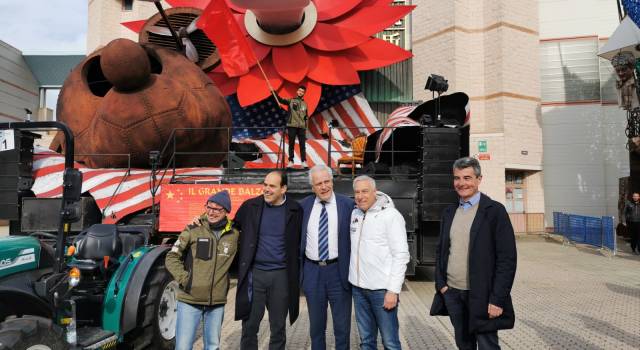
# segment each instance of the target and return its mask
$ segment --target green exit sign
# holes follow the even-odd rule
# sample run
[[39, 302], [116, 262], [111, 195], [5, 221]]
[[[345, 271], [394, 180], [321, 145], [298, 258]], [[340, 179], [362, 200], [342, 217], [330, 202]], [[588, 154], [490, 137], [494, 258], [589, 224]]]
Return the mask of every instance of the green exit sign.
[[485, 140], [482, 140], [478, 141], [478, 152], [487, 152], [487, 141]]

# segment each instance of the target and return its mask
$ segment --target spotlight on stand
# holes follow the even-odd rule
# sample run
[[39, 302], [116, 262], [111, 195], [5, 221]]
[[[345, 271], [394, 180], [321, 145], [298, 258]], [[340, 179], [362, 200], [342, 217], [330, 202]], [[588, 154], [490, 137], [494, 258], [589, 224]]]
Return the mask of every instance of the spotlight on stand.
[[425, 90], [427, 90], [441, 94], [447, 91], [449, 86], [448, 85], [448, 80], [447, 80], [442, 76], [434, 74], [431, 74], [428, 78], [425, 86]]
[[[442, 76], [434, 74], [431, 74], [428, 78], [425, 86], [425, 90], [432, 91], [432, 97], [435, 101], [434, 108], [434, 115], [436, 116], [436, 120], [434, 124], [439, 124], [441, 120], [440, 105], [440, 95], [448, 90], [448, 81]], [[436, 98], [434, 97], [437, 92], [438, 97]]]

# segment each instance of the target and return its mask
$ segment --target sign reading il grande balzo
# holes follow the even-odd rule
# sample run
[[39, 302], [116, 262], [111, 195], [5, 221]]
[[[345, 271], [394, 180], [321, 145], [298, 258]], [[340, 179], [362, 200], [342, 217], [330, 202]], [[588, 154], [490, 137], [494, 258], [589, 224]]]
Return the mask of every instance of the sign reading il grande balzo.
[[181, 231], [191, 222], [193, 218], [204, 213], [204, 206], [208, 197], [222, 190], [227, 190], [230, 194], [232, 205], [232, 210], [229, 216], [232, 219], [240, 205], [247, 199], [262, 195], [263, 188], [261, 184], [163, 184], [161, 190], [161, 194], [162, 198], [160, 204], [159, 230], [162, 232], [177, 232]]

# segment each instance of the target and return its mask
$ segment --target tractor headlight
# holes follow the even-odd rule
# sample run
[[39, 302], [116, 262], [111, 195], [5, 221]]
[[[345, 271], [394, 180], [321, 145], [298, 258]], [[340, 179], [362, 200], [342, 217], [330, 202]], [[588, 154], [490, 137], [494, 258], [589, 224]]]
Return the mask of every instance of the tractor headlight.
[[69, 272], [69, 283], [70, 287], [74, 287], [78, 285], [80, 281], [81, 277], [81, 275], [80, 271], [77, 267], [73, 267]]

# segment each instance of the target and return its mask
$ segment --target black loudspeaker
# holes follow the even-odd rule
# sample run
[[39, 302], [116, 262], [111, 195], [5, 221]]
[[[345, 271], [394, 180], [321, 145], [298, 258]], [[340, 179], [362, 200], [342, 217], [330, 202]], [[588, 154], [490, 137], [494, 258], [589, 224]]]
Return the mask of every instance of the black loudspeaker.
[[418, 256], [421, 264], [431, 264], [435, 263], [436, 259], [436, 247], [439, 239], [440, 223], [439, 221], [430, 221], [428, 222], [423, 222], [421, 232], [424, 233], [420, 235], [418, 243]]
[[2, 141], [0, 145], [0, 219], [9, 220], [18, 220], [20, 217], [20, 208], [21, 198], [27, 196], [32, 195], [29, 191], [33, 183], [32, 173], [33, 159], [33, 147], [34, 139], [40, 138], [40, 135], [29, 132], [18, 130], [4, 130]]
[[422, 221], [436, 221], [440, 220], [442, 212], [448, 205], [456, 203], [458, 198], [453, 188], [452, 171], [453, 164], [455, 160], [461, 157], [461, 150], [460, 146], [461, 138], [461, 129], [455, 128], [424, 128], [423, 142], [424, 150], [423, 155], [422, 208]]
[[[21, 232], [33, 232], [37, 231], [54, 232], [58, 230], [61, 202], [61, 198], [24, 198], [22, 201]], [[79, 232], [101, 221], [102, 215], [93, 198], [89, 197], [81, 197], [79, 205], [80, 209], [80, 220], [71, 224], [71, 232]]]
[[407, 265], [407, 269], [405, 274], [411, 276], [415, 275], [415, 269], [417, 262], [417, 238], [414, 232], [407, 232], [407, 239], [410, 256], [410, 260]]
[[245, 161], [237, 155], [233, 153], [229, 153], [228, 160], [227, 168], [234, 169], [240, 169], [244, 167]]
[[407, 231], [415, 231], [417, 222], [417, 209], [415, 197], [409, 198], [402, 198], [394, 197], [393, 202], [395, 207], [402, 215], [405, 221], [405, 227]]
[[390, 168], [388, 164], [382, 163], [368, 162], [370, 163], [367, 163], [362, 171], [365, 174], [370, 176], [375, 175], [389, 175], [390, 173]]

